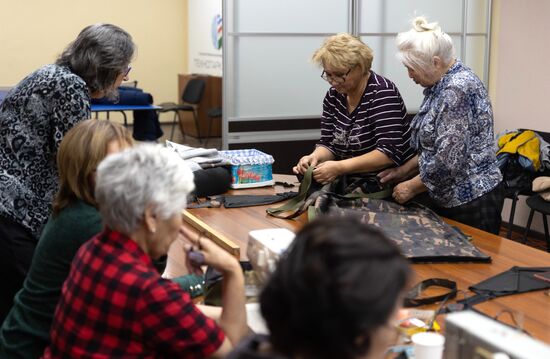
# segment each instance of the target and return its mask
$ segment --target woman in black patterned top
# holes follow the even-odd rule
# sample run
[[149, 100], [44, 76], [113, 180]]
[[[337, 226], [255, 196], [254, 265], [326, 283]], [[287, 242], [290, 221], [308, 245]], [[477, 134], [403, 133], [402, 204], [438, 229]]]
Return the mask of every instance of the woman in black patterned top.
[[12, 305], [13, 295], [21, 286], [30, 264], [37, 240], [50, 213], [53, 196], [57, 190], [58, 179], [55, 161], [57, 149], [65, 133], [78, 122], [90, 117], [90, 99], [116, 95], [116, 89], [127, 76], [135, 47], [130, 35], [119, 27], [108, 24], [94, 24], [83, 29], [78, 36], [63, 52], [54, 64], [44, 66], [26, 77], [10, 91], [0, 106], [0, 276], [6, 280], [0, 295], [0, 324]]
[[329, 82], [331, 86], [324, 99], [321, 129], [321, 139], [312, 153], [301, 158], [293, 170], [295, 174], [303, 174], [309, 166], [315, 166], [313, 176], [316, 181], [322, 183], [332, 182], [339, 175], [358, 173], [376, 172], [391, 166], [399, 166], [415, 155], [409, 144], [410, 138], [410, 125], [406, 118], [406, 107], [395, 84], [371, 70], [373, 51], [359, 39], [348, 34], [342, 33], [326, 39], [322, 47], [313, 54], [313, 61], [323, 67], [322, 78]]

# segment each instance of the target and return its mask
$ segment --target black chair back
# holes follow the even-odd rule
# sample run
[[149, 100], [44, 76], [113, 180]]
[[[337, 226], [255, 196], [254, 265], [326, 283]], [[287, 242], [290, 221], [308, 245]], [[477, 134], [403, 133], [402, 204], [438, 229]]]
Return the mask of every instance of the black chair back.
[[204, 91], [206, 83], [204, 79], [191, 79], [187, 84], [182, 94], [181, 100], [185, 103], [196, 105], [200, 102], [203, 96]]

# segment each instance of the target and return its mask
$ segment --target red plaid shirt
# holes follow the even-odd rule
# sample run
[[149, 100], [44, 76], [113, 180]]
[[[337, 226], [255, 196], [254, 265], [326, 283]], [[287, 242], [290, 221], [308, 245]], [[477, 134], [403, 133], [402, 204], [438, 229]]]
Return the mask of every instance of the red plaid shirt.
[[204, 316], [193, 304], [189, 295], [176, 284], [160, 277], [149, 258], [133, 240], [117, 232], [107, 230], [91, 239], [82, 246], [73, 260], [70, 274], [64, 284], [61, 297], [57, 307], [51, 329], [51, 343], [45, 352], [43, 358], [109, 358], [113, 357], [138, 358], [204, 358], [217, 350], [224, 340], [224, 334], [214, 321]]

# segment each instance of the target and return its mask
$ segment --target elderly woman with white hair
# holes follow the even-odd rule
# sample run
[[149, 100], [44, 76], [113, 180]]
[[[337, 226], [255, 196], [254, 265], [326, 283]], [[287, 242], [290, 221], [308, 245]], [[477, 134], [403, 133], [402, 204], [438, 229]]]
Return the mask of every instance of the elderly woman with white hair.
[[497, 166], [494, 148], [493, 114], [487, 90], [473, 71], [456, 58], [451, 38], [435, 23], [428, 23], [425, 18], [419, 17], [413, 20], [413, 27], [410, 31], [399, 34], [397, 38], [398, 53], [412, 80], [423, 87], [425, 97], [416, 116], [412, 122], [412, 144], [419, 154], [402, 166], [379, 173], [381, 182], [401, 182], [394, 188], [393, 197], [400, 203], [404, 203], [425, 192], [429, 193], [429, 198], [422, 196], [427, 203], [438, 214], [487, 231], [498, 234], [501, 222], [501, 212], [503, 201], [502, 176]]
[[[183, 227], [181, 212], [186, 207], [186, 197], [194, 188], [192, 172], [175, 153], [167, 149], [151, 145], [144, 145], [107, 157], [97, 168], [95, 196], [106, 229], [82, 246], [73, 260], [71, 271], [64, 285], [51, 328], [51, 343], [44, 353], [44, 358], [79, 357], [180, 357], [190, 358], [223, 357], [246, 332], [246, 316], [244, 306], [244, 279], [238, 261], [208, 239], [197, 237]], [[208, 264], [224, 274], [222, 313], [218, 323], [206, 316], [194, 305], [189, 296], [176, 284], [160, 277], [151, 260], [166, 254], [171, 243], [182, 235], [193, 244], [195, 261], [193, 265]]]

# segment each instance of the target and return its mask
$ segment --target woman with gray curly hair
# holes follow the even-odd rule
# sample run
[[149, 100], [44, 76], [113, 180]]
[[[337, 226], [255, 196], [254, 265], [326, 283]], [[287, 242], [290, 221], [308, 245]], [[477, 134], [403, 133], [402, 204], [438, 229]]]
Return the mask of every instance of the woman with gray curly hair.
[[69, 44], [54, 64], [46, 65], [26, 77], [11, 90], [0, 105], [0, 276], [6, 279], [0, 298], [0, 325], [13, 303], [13, 296], [21, 287], [28, 270], [39, 236], [51, 212], [51, 204], [58, 187], [58, 176], [55, 161], [57, 150], [65, 133], [77, 123], [90, 117], [90, 98], [113, 97], [122, 81], [127, 78], [135, 48], [131, 36], [121, 28], [110, 24], [95, 24], [84, 28], [73, 42]]
[[[198, 237], [182, 226], [181, 211], [185, 208], [187, 195], [194, 189], [192, 172], [177, 154], [167, 149], [152, 145], [144, 145], [107, 157], [97, 168], [95, 196], [106, 229], [82, 246], [73, 260], [71, 271], [64, 285], [50, 332], [51, 345], [45, 351], [44, 358], [74, 357], [98, 355], [104, 357], [183, 357], [188, 358], [223, 357], [246, 332], [246, 316], [244, 306], [244, 281], [241, 269], [237, 260], [208, 239]], [[218, 323], [204, 315], [178, 285], [161, 277], [155, 269], [151, 261], [167, 253], [171, 243], [179, 237], [185, 237], [194, 247], [188, 261], [194, 269], [201, 264], [208, 264], [224, 274], [222, 313]]]
[[424, 16], [413, 19], [413, 28], [397, 36], [398, 55], [407, 69], [411, 80], [425, 88], [425, 97], [417, 114], [411, 124], [412, 131], [411, 142], [418, 155], [400, 167], [384, 171], [380, 174], [381, 182], [401, 182], [394, 187], [393, 196], [397, 202], [404, 203], [414, 198], [426, 204], [441, 215], [498, 235], [500, 228], [503, 199], [502, 176], [497, 166], [494, 148], [493, 115], [490, 99], [485, 86], [473, 71], [456, 58], [451, 37], [443, 31], [437, 23], [428, 23]]

